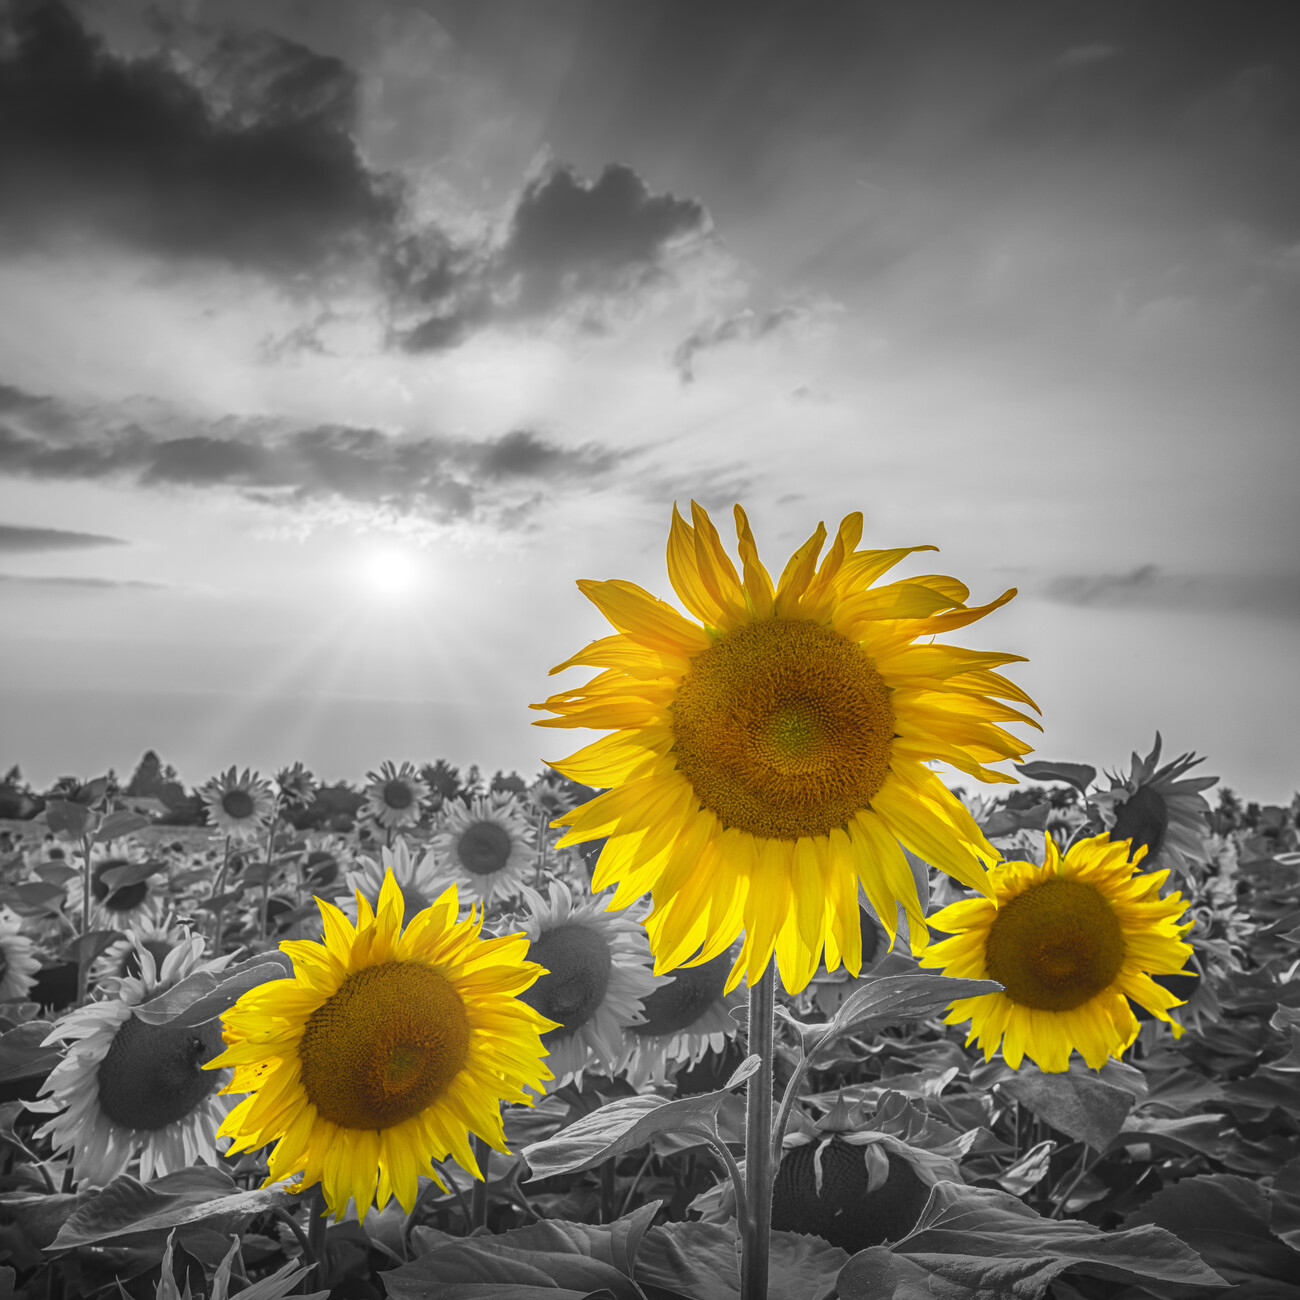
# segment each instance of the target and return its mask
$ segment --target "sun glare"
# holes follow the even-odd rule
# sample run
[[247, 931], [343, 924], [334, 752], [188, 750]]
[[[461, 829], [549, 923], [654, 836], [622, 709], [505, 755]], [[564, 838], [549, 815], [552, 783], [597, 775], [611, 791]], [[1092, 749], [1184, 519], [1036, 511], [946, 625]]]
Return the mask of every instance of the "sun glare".
[[423, 569], [420, 558], [404, 547], [392, 544], [377, 544], [364, 549], [353, 567], [353, 576], [363, 595], [370, 599], [383, 603], [398, 601], [412, 594], [419, 582]]

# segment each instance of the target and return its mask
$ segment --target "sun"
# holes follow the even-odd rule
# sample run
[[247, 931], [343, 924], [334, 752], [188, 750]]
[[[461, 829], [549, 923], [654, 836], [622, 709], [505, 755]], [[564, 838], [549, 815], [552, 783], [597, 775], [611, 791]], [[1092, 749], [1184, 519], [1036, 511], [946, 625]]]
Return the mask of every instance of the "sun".
[[368, 544], [353, 562], [351, 575], [362, 596], [379, 603], [393, 603], [411, 596], [419, 585], [424, 572], [424, 566], [420, 557], [403, 545], [390, 542]]

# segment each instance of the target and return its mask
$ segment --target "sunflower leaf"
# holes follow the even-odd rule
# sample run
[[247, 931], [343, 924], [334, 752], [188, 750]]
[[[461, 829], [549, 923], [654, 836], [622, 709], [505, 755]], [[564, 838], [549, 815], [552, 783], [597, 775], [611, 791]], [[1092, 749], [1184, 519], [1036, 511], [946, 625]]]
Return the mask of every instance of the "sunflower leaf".
[[829, 1023], [819, 1026], [821, 1034], [808, 1036], [811, 1043], [807, 1050], [814, 1051], [851, 1028], [860, 1027], [869, 1022], [887, 1023], [896, 1021], [925, 1019], [944, 1011], [956, 1000], [1000, 992], [1003, 986], [995, 981], [964, 979], [926, 973], [882, 976], [870, 979], [847, 998]]
[[1035, 761], [1025, 764], [1015, 764], [1016, 769], [1023, 776], [1031, 780], [1042, 781], [1059, 781], [1068, 783], [1083, 793], [1097, 776], [1096, 769], [1090, 765], [1056, 761]]
[[1225, 1285], [1223, 1278], [1172, 1233], [1150, 1225], [1108, 1232], [1084, 1221], [1045, 1219], [1008, 1193], [941, 1182], [936, 1184], [914, 1230], [888, 1247], [875, 1246], [852, 1257], [837, 1279], [840, 1300], [874, 1300], [885, 1295], [907, 1300], [1040, 1300], [1053, 1279], [1070, 1268], [1103, 1279], [1140, 1282], [1155, 1281], [1205, 1287]]
[[243, 993], [268, 981], [293, 976], [292, 963], [283, 953], [262, 953], [220, 975], [200, 969], [164, 993], [136, 1008], [135, 1015], [149, 1024], [186, 1028], [205, 1023], [229, 1009]]
[[999, 1086], [1047, 1124], [1069, 1137], [1085, 1143], [1096, 1151], [1105, 1151], [1122, 1130], [1137, 1098], [1129, 1089], [1103, 1079], [1090, 1070], [1075, 1068], [1062, 1072], [1045, 1073], [1025, 1063], [1013, 1076], [1002, 1081]]
[[94, 836], [94, 842], [102, 844], [133, 833], [150, 825], [150, 820], [141, 814], [126, 810], [120, 810], [108, 814], [99, 825]]
[[553, 1137], [529, 1145], [522, 1150], [534, 1180], [588, 1169], [646, 1144], [658, 1133], [669, 1133], [685, 1147], [716, 1140], [716, 1117], [731, 1091], [755, 1073], [761, 1062], [756, 1054], [741, 1064], [723, 1089], [672, 1100], [654, 1096], [637, 1096], [619, 1099], [583, 1117]]
[[148, 879], [164, 868], [164, 863], [156, 859], [143, 862], [132, 862], [103, 871], [99, 878], [108, 890], [110, 895], [121, 889]]
[[225, 1172], [208, 1166], [193, 1166], [144, 1184], [129, 1175], [120, 1175], [99, 1192], [81, 1203], [60, 1229], [49, 1249], [59, 1251], [119, 1238], [137, 1238], [153, 1233], [165, 1233], [179, 1226], [204, 1222], [217, 1232], [240, 1231], [253, 1215], [294, 1203], [283, 1183], [244, 1192]]
[[51, 1022], [44, 1020], [33, 1020], [16, 1027], [0, 1036], [0, 1083], [45, 1076], [63, 1058], [64, 1050], [58, 1046], [43, 1047], [42, 1043], [52, 1028]]

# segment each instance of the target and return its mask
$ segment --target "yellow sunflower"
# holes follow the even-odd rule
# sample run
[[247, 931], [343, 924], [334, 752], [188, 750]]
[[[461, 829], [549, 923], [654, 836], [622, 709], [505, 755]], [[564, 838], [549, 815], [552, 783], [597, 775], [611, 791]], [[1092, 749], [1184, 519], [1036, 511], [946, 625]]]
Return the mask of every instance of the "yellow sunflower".
[[919, 963], [950, 976], [996, 980], [1005, 991], [954, 1001], [945, 1020], [950, 1024], [972, 1021], [966, 1044], [977, 1043], [989, 1061], [1001, 1042], [1005, 1063], [1017, 1070], [1026, 1054], [1045, 1072], [1067, 1071], [1072, 1050], [1077, 1049], [1094, 1070], [1130, 1047], [1140, 1029], [1127, 998], [1182, 1032], [1168, 1012], [1182, 1001], [1151, 977], [1178, 973], [1193, 950], [1181, 938], [1192, 926], [1179, 921], [1187, 907], [1180, 893], [1160, 895], [1169, 872], [1140, 873], [1141, 849], [1130, 862], [1128, 842], [1114, 843], [1105, 834], [1077, 842], [1064, 856], [1048, 834], [1044, 865], [1016, 861], [999, 863], [992, 869], [993, 896], [958, 901], [930, 917], [931, 926], [951, 936], [925, 951]]
[[297, 1190], [320, 1182], [328, 1208], [340, 1219], [351, 1197], [361, 1219], [374, 1201], [381, 1209], [394, 1194], [408, 1214], [415, 1205], [418, 1176], [431, 1176], [445, 1188], [430, 1164], [451, 1155], [468, 1171], [481, 1178], [469, 1140], [470, 1130], [505, 1152], [500, 1101], [530, 1103], [550, 1076], [540, 1035], [555, 1026], [518, 997], [543, 971], [527, 958], [527, 938], [521, 934], [483, 940], [481, 915], [458, 921], [458, 898], [454, 885], [404, 927], [402, 891], [389, 870], [380, 892], [378, 914], [360, 893], [356, 928], [332, 904], [319, 899], [325, 942], [285, 941], [279, 947], [293, 960], [296, 976], [252, 988], [224, 1017], [226, 1050], [206, 1068], [234, 1067], [230, 1091], [252, 1094], [232, 1110], [220, 1132], [234, 1139], [231, 1151], [250, 1150], [274, 1141], [268, 1183], [296, 1175]]
[[597, 891], [616, 881], [615, 908], [650, 892], [655, 906], [647, 923], [660, 972], [718, 956], [744, 930], [744, 942], [728, 983], [759, 980], [774, 954], [787, 990], [802, 991], [826, 952], [856, 974], [860, 968], [859, 883], [893, 939], [901, 903], [915, 949], [927, 942], [923, 912], [902, 845], [980, 893], [992, 893], [978, 855], [997, 857], [964, 807], [926, 764], [939, 759], [982, 781], [1016, 781], [984, 765], [1026, 754], [1027, 746], [997, 723], [1033, 720], [1001, 699], [1036, 707], [1026, 694], [992, 669], [1023, 657], [933, 644], [932, 636], [972, 623], [1013, 597], [1013, 589], [986, 605], [967, 607], [968, 588], [950, 577], [928, 575], [873, 588], [873, 583], [908, 554], [931, 547], [860, 551], [862, 514], [848, 515], [820, 566], [824, 525], [794, 553], [775, 586], [761, 564], [745, 512], [735, 507], [743, 576], [738, 575], [705, 511], [692, 502], [693, 527], [674, 510], [666, 559], [671, 584], [698, 624], [632, 583], [620, 580], [577, 584], [617, 629], [551, 671], [584, 665], [604, 670], [586, 685], [533, 706], [559, 714], [538, 724], [614, 732], [551, 766], [576, 782], [614, 788], [556, 819], [570, 828], [558, 847], [608, 836], [592, 885]]

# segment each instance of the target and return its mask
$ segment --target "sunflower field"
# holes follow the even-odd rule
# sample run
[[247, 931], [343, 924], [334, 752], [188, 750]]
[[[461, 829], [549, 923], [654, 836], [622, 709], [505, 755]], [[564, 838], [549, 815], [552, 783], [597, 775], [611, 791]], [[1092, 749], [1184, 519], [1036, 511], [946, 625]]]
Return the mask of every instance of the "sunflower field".
[[1039, 758], [1003, 724], [1038, 727], [1035, 703], [998, 670], [1019, 657], [934, 640], [997, 612], [944, 574], [879, 581], [917, 549], [860, 550], [861, 515], [814, 533], [773, 582], [737, 507], [738, 571], [700, 508], [673, 515], [667, 576], [686, 614], [626, 581], [579, 583], [615, 629], [554, 671], [586, 666], [597, 676], [540, 704], [541, 725], [609, 733], [528, 779], [435, 763], [385, 762], [357, 785], [324, 786], [299, 762], [269, 777], [233, 766], [189, 790], [150, 753], [125, 787], [110, 774], [31, 791], [14, 768], [0, 787], [0, 1296], [274, 1300], [280, 1296], [559, 1300], [854, 1300], [1300, 1298], [1300, 807], [1246, 805], [1189, 755], [1135, 752], [1112, 771]]

